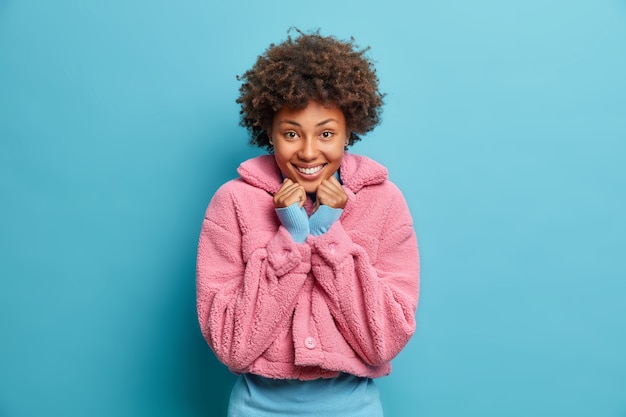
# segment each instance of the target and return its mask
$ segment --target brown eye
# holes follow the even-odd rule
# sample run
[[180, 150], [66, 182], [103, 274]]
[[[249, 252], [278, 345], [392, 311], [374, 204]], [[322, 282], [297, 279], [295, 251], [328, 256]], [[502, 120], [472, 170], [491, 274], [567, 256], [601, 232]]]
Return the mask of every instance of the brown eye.
[[333, 132], [329, 131], [324, 131], [323, 133], [322, 131], [321, 137], [324, 139], [329, 139], [333, 137]]

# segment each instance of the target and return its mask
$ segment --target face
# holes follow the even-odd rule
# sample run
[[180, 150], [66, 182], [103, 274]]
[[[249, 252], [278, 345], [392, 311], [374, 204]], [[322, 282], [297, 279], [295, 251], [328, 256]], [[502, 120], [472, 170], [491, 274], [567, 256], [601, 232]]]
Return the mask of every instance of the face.
[[335, 107], [325, 107], [317, 102], [310, 102], [306, 108], [302, 109], [283, 108], [275, 114], [270, 132], [270, 141], [273, 145], [276, 162], [284, 176], [302, 185], [307, 193], [314, 193], [322, 181], [331, 177], [339, 169], [349, 137], [343, 112]]

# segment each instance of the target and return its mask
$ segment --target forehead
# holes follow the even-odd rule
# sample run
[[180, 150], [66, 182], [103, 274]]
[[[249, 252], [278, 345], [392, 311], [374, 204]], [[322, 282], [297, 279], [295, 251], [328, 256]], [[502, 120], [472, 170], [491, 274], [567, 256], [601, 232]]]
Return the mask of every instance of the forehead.
[[291, 123], [295, 122], [303, 126], [306, 125], [316, 125], [322, 122], [336, 122], [341, 124], [345, 124], [345, 117], [341, 109], [335, 106], [325, 106], [318, 102], [310, 102], [306, 107], [301, 109], [286, 107], [281, 108], [274, 116], [274, 123]]

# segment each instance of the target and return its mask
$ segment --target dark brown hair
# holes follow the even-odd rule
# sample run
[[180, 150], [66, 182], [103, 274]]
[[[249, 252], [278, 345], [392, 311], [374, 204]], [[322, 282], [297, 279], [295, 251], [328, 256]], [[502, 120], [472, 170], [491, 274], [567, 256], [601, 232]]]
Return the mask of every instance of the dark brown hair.
[[296, 109], [304, 109], [310, 101], [318, 101], [327, 106], [336, 106], [344, 113], [347, 128], [351, 130], [348, 146], [361, 139], [359, 135], [367, 133], [379, 124], [384, 95], [378, 91], [378, 78], [372, 61], [364, 55], [370, 48], [358, 49], [353, 38], [348, 41], [341, 41], [331, 36], [321, 36], [318, 31], [307, 34], [296, 29], [298, 36], [293, 38], [289, 35], [284, 43], [270, 45], [263, 54], [259, 56], [252, 68], [236, 78], [243, 83], [240, 88], [240, 97], [235, 101], [241, 105], [241, 125], [247, 128], [251, 135], [250, 144], [273, 151], [266, 131], [271, 127], [275, 113], [285, 106]]

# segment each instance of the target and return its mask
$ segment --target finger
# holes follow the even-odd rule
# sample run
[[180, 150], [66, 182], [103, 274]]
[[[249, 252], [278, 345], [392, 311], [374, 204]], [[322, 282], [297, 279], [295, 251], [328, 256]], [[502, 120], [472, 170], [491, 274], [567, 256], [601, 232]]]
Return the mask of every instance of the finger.
[[319, 188], [326, 191], [330, 193], [334, 193], [343, 194], [344, 192], [343, 188], [339, 182], [333, 177], [330, 178], [330, 179], [322, 181]]
[[292, 194], [297, 194], [298, 198], [298, 202], [299, 200], [301, 202], [301, 206], [303, 206], [306, 199], [306, 192], [303, 186], [297, 182], [293, 182], [290, 187], [289, 186], [288, 192]]
[[334, 183], [329, 181], [323, 181], [318, 188], [316, 201], [320, 204], [327, 205], [334, 208], [344, 208], [347, 201], [347, 195], [344, 190], [338, 182]]
[[303, 187], [296, 183], [292, 183], [283, 185], [279, 191], [274, 197], [274, 202], [275, 206], [280, 208], [287, 207], [296, 202], [300, 202], [300, 208], [304, 205], [306, 198], [306, 194]]
[[328, 179], [327, 181], [339, 187], [341, 187], [341, 184], [337, 178], [334, 175], [329, 178]]
[[286, 191], [290, 191], [297, 188], [301, 188], [304, 189], [302, 185], [289, 179], [286, 179], [281, 186], [278, 192], [279, 193]]
[[289, 188], [284, 190], [280, 193], [275, 196], [274, 199], [276, 205], [282, 207], [286, 207], [301, 199], [300, 194], [297, 188]]
[[306, 192], [302, 186], [300, 186], [297, 191], [298, 199], [297, 201], [299, 201], [299, 206], [301, 209], [304, 205], [306, 201]]
[[294, 184], [294, 183], [291, 179], [287, 178], [285, 178], [281, 184], [281, 185], [278, 192], [279, 192], [280, 194], [281, 190], [283, 190]]
[[337, 181], [333, 182], [329, 180], [324, 180], [326, 181], [322, 181], [318, 187], [317, 191], [318, 195], [320, 193], [325, 196], [335, 195], [341, 195], [345, 194], [343, 187]]
[[336, 177], [331, 177], [328, 182], [329, 186], [339, 195], [343, 197], [341, 198], [347, 200], [347, 195], [345, 190], [343, 186]]

